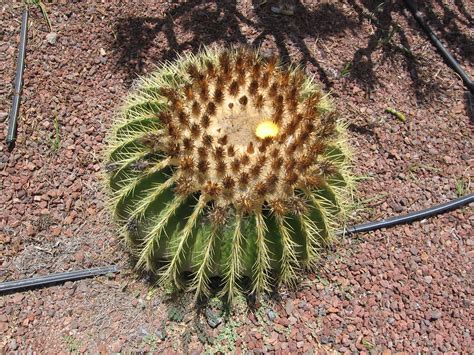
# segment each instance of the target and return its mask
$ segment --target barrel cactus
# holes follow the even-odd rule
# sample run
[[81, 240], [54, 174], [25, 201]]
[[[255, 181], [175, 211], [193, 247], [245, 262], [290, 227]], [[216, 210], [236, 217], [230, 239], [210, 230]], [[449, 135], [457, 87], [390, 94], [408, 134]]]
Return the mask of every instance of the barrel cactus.
[[220, 283], [219, 292], [231, 300], [246, 279], [249, 292], [257, 294], [284, 283], [293, 283], [301, 270], [314, 267], [320, 249], [332, 240], [335, 228], [346, 211], [351, 189], [348, 154], [344, 127], [331, 107], [330, 100], [301, 68], [281, 64], [277, 56], [264, 56], [255, 50], [238, 48], [225, 50], [205, 49], [197, 54], [180, 57], [174, 62], [162, 64], [155, 72], [141, 79], [126, 100], [109, 137], [106, 168], [111, 207], [126, 239], [136, 257], [136, 268], [155, 273], [160, 283], [180, 289], [193, 289], [197, 296], [209, 295], [214, 289], [210, 285], [210, 278], [215, 276]]

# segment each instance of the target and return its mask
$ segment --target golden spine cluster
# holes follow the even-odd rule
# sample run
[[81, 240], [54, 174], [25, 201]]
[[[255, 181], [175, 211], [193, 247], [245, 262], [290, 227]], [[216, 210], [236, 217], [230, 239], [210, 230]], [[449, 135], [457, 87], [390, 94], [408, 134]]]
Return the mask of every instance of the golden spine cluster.
[[[290, 71], [278, 68], [278, 57], [274, 56], [263, 60], [250, 51], [240, 50], [232, 58], [229, 52], [221, 52], [215, 65], [210, 59], [199, 65], [191, 62], [185, 69], [191, 80], [184, 88], [161, 89], [159, 93], [168, 100], [170, 109], [159, 114], [157, 119], [164, 124], [163, 130], [168, 136], [145, 136], [143, 143], [153, 150], [161, 150], [177, 160], [177, 169], [176, 192], [181, 195], [188, 195], [201, 190], [210, 199], [221, 197], [219, 204], [231, 204], [247, 212], [261, 207], [262, 199], [271, 194], [271, 200], [279, 201], [275, 212], [284, 213], [281, 202], [291, 199], [295, 188], [317, 188], [323, 181], [313, 177], [329, 175], [333, 169], [331, 162], [318, 160], [327, 147], [327, 140], [336, 133], [336, 117], [333, 113], [323, 114], [317, 109], [322, 95], [318, 90], [301, 99], [301, 92], [305, 77], [301, 70]], [[239, 110], [251, 105], [254, 112], [260, 112], [265, 105], [271, 108], [271, 115], [267, 118], [281, 127], [279, 136], [274, 140], [270, 138], [259, 140], [256, 144], [251, 140], [244, 149], [238, 149], [228, 142], [228, 133], [216, 137], [208, 131], [214, 120], [225, 119], [232, 120], [232, 116], [225, 118], [215, 117], [225, 103], [230, 110]]]

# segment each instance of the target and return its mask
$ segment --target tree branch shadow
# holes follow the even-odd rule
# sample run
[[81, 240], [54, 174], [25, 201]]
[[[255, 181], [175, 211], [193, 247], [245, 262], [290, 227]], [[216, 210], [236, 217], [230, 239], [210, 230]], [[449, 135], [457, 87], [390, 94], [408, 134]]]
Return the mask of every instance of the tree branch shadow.
[[[393, 60], [397, 56], [403, 58], [405, 68], [409, 76], [418, 103], [425, 102], [442, 91], [442, 84], [441, 79], [433, 79], [431, 75], [425, 75], [424, 70], [430, 67], [430, 63], [413, 53], [409, 38], [407, 34], [408, 28], [402, 28], [395, 18], [402, 16], [406, 19], [410, 29], [417, 32], [422, 31], [411, 15], [404, 10], [403, 3], [391, 0], [383, 1], [357, 0], [347, 0], [351, 7], [357, 12], [359, 21], [370, 21], [375, 28], [374, 32], [369, 38], [366, 47], [356, 50], [353, 57], [353, 69], [351, 73], [351, 78], [357, 81], [369, 95], [375, 88], [379, 81], [376, 71], [377, 67], [372, 58], [375, 52], [381, 50], [381, 57], [378, 64]], [[453, 20], [457, 16], [451, 11], [449, 15]]]
[[277, 16], [273, 14], [266, 8], [258, 7], [258, 0], [253, 0], [256, 16], [258, 20], [257, 26], [261, 31], [260, 35], [255, 39], [253, 43], [258, 46], [262, 46], [268, 37], [273, 37], [273, 42], [277, 46], [280, 56], [285, 60], [290, 60], [291, 56], [288, 48], [296, 48], [302, 57], [298, 64], [304, 67], [313, 66], [318, 76], [327, 91], [333, 86], [328, 75], [321, 64], [312, 53], [305, 41], [306, 38], [314, 38], [323, 40], [332, 37], [338, 36], [348, 29], [354, 30], [357, 26], [357, 22], [347, 16], [337, 7], [333, 4], [325, 3], [318, 6], [315, 10], [311, 11], [306, 7], [302, 5], [299, 1], [295, 3], [295, 13], [294, 17]]
[[[306, 66], [308, 63], [315, 68], [326, 89], [330, 89], [330, 82], [325, 71], [306, 44], [304, 38], [324, 38], [334, 36], [348, 28], [353, 28], [357, 23], [344, 15], [336, 6], [328, 4], [320, 6], [314, 11], [310, 11], [298, 2], [296, 4], [296, 13], [294, 17], [279, 16], [270, 12], [267, 6], [263, 9], [256, 0], [252, 0], [256, 15], [251, 20], [240, 12], [237, 0], [217, 1], [219, 2], [192, 0], [174, 8], [161, 17], [129, 17], [119, 18], [115, 25], [116, 36], [112, 46], [117, 58], [116, 63], [118, 69], [127, 72], [127, 82], [131, 83], [136, 76], [144, 73], [147, 61], [173, 60], [180, 53], [187, 50], [195, 51], [201, 47], [216, 44], [249, 44], [258, 48], [270, 41], [275, 45], [280, 56], [285, 60], [290, 61], [290, 46], [301, 53], [302, 59], [299, 64]], [[242, 33], [242, 24], [260, 32], [253, 40]], [[178, 20], [184, 34], [177, 33], [175, 24]], [[158, 49], [160, 54], [156, 55], [157, 43], [165, 46]], [[182, 40], [177, 39], [181, 34]]]
[[438, 36], [455, 56], [459, 56], [458, 60], [460, 63], [465, 62], [474, 63], [474, 37], [466, 35], [458, 26], [458, 22], [464, 24], [472, 29], [473, 24], [473, 20], [467, 11], [462, 1], [458, 0], [455, 1], [456, 8], [461, 12], [465, 18], [461, 18], [441, 0], [434, 0], [437, 5], [443, 10], [442, 14], [438, 15], [428, 3], [421, 2], [419, 8], [422, 11], [426, 19], [427, 24], [435, 31], [436, 31]]
[[[353, 53], [352, 68], [349, 78], [355, 81], [370, 95], [380, 81], [377, 71], [378, 66], [399, 56], [402, 57], [418, 101], [422, 102], [440, 91], [441, 83], [427, 78], [420, 74], [420, 68], [430, 65], [414, 55], [405, 29], [396, 22], [395, 17], [404, 16], [413, 30], [420, 31], [416, 22], [403, 11], [403, 3], [392, 0], [346, 0], [348, 6], [355, 12], [357, 19], [347, 15], [336, 5], [329, 3], [324, 3], [313, 6], [304, 6], [296, 0], [295, 16], [284, 16], [273, 14], [270, 10], [272, 1], [262, 6], [260, 1], [252, 0], [252, 16], [247, 17], [240, 9], [241, 4], [235, 0], [209, 1], [192, 0], [177, 4], [162, 17], [124, 17], [117, 20], [115, 26], [116, 38], [112, 45], [116, 58], [117, 69], [127, 73], [128, 85], [139, 75], [145, 74], [147, 63], [175, 59], [179, 53], [190, 51], [194, 52], [203, 46], [217, 44], [222, 45], [243, 44], [266, 49], [274, 48], [283, 60], [289, 62], [295, 54], [300, 57], [299, 64], [316, 74], [326, 90], [330, 90], [333, 85], [325, 67], [308, 46], [307, 39], [326, 40], [333, 38], [344, 41], [344, 32], [357, 30], [364, 21], [370, 21], [375, 28], [374, 32], [368, 37], [366, 46], [358, 49]], [[474, 58], [473, 52], [474, 45], [473, 40], [461, 33], [455, 21], [471, 24], [472, 18], [461, 0], [455, 0], [456, 12], [448, 7], [440, 0], [432, 0], [443, 9], [442, 20], [438, 18], [426, 3], [423, 7], [429, 19], [439, 31], [446, 42], [458, 44], [459, 54], [471, 63]], [[243, 27], [250, 28], [255, 35], [247, 35], [242, 32]], [[374, 52], [381, 50], [381, 59], [374, 62]], [[177, 28], [177, 21], [182, 28]]]

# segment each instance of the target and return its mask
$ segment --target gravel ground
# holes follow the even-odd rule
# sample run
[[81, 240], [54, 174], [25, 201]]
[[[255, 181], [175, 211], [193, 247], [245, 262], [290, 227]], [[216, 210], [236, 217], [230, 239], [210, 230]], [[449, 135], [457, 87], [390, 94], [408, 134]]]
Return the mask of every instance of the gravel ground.
[[[473, 215], [471, 207], [416, 223], [339, 240], [322, 258], [320, 272], [304, 276], [299, 287], [261, 300], [250, 310], [243, 299], [227, 317], [215, 299], [199, 311], [190, 306], [186, 295], [174, 300], [131, 272], [125, 250], [104, 207], [105, 197], [100, 183], [102, 142], [116, 108], [137, 76], [152, 71], [156, 62], [175, 58], [179, 52], [196, 50], [202, 45], [223, 45], [248, 43], [272, 50], [305, 66], [335, 98], [342, 116], [348, 121], [352, 145], [355, 149], [355, 173], [360, 176], [357, 210], [351, 217], [350, 224], [422, 209], [472, 191], [473, 157], [472, 124], [469, 120], [463, 86], [458, 77], [446, 66], [408, 13], [396, 1], [374, 2], [362, 0], [328, 1], [300, 1], [294, 17], [281, 17], [270, 13], [271, 1], [190, 1], [180, 4], [167, 1], [83, 2], [58, 1], [47, 7], [55, 35], [48, 35], [47, 24], [36, 9], [31, 13], [27, 58], [17, 146], [11, 154], [0, 144], [0, 281], [117, 263], [124, 269], [120, 274], [0, 297], [0, 352], [35, 350], [40, 353], [147, 351], [271, 351], [287, 353], [335, 350], [341, 352], [469, 352], [472, 347], [472, 261], [474, 256]], [[460, 0], [429, 0], [423, 10], [434, 29], [470, 74], [474, 72], [473, 3]], [[0, 83], [0, 120], [5, 120], [10, 106], [22, 7], [20, 3], [0, 3]], [[390, 106], [406, 115], [406, 123], [385, 112]], [[0, 141], [5, 141], [6, 127], [2, 126]]]

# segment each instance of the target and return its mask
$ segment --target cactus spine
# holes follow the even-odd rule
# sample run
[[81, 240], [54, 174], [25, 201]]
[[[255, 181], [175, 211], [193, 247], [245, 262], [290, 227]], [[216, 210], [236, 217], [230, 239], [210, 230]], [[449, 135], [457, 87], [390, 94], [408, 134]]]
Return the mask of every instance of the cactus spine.
[[[344, 127], [337, 119], [329, 100], [300, 68], [282, 66], [276, 57], [263, 58], [257, 52], [248, 49], [216, 50], [207, 49], [196, 55], [188, 55], [163, 65], [154, 73], [139, 82], [134, 92], [128, 97], [110, 136], [106, 164], [111, 206], [124, 234], [137, 257], [137, 268], [157, 273], [161, 282], [182, 289], [193, 289], [197, 297], [210, 294], [210, 277], [219, 276], [222, 294], [230, 300], [239, 290], [243, 277], [250, 280], [251, 292], [258, 293], [269, 290], [272, 286], [295, 281], [299, 269], [314, 267], [320, 249], [331, 241], [334, 225], [345, 212], [351, 187]], [[192, 282], [183, 282], [186, 271], [191, 273]]]

